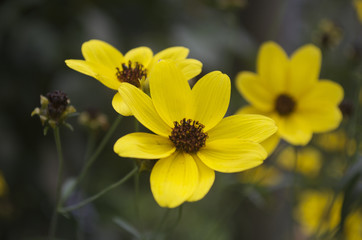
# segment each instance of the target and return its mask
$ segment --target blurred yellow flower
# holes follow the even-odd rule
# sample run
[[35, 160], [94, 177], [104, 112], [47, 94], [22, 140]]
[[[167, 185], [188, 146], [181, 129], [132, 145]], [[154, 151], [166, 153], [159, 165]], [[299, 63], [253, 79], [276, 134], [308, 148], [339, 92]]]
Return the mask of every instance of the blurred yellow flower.
[[191, 89], [180, 69], [170, 61], [160, 61], [155, 67], [149, 79], [150, 83], [150, 97], [138, 88], [130, 84], [122, 84], [119, 89], [119, 93], [134, 115], [141, 123], [156, 134], [136, 132], [122, 137], [114, 144], [114, 150], [119, 156], [146, 159], [158, 159], [151, 172], [150, 180], [151, 188], [154, 198], [160, 206], [174, 208], [186, 201], [197, 201], [203, 198], [212, 186], [215, 176], [214, 170], [225, 173], [242, 171], [260, 165], [267, 156], [266, 152], [259, 143], [275, 133], [277, 129], [272, 119], [259, 115], [237, 115], [223, 118], [229, 105], [231, 88], [229, 76], [217, 71], [211, 72], [200, 79]]
[[328, 19], [323, 19], [319, 22], [318, 27], [318, 29], [314, 35], [313, 37], [316, 44], [320, 46], [324, 49], [327, 48], [331, 48], [335, 47], [340, 44], [341, 41], [343, 36], [343, 32], [341, 28], [336, 24], [332, 21]]
[[[310, 190], [303, 192], [299, 200], [299, 204], [295, 210], [294, 214], [295, 218], [300, 224], [304, 233], [308, 236], [320, 236], [326, 233], [331, 232], [340, 224], [343, 199], [343, 195], [338, 195], [335, 199], [332, 191], [326, 191]], [[343, 239], [348, 240], [358, 240], [362, 239], [362, 209], [354, 209], [346, 217], [343, 227]]]
[[[186, 59], [189, 51], [186, 47], [174, 47], [168, 48], [154, 55], [151, 49], [147, 47], [141, 47], [135, 48], [129, 51], [124, 55], [108, 43], [98, 40], [90, 40], [82, 44], [82, 54], [86, 60], [77, 60], [69, 59], [65, 61], [67, 66], [77, 71], [95, 78], [109, 88], [117, 90], [122, 83], [129, 83], [144, 91], [148, 91], [148, 82], [147, 77], [151, 74], [153, 67], [159, 60], [164, 59], [173, 60], [181, 69], [187, 80], [191, 79], [201, 72], [202, 64], [200, 61], [193, 59]], [[112, 105], [115, 110], [122, 115], [127, 116], [132, 115], [128, 107], [117, 92], [113, 98]]]
[[257, 73], [247, 72], [244, 71], [238, 74], [236, 81], [237, 88], [243, 96], [251, 105], [245, 107], [239, 110], [238, 113], [255, 113], [265, 115], [274, 119], [279, 129], [278, 134], [281, 138], [294, 145], [306, 145], [311, 139], [313, 133], [319, 133], [329, 131], [338, 127], [342, 119], [342, 115], [337, 105], [343, 100], [343, 88], [337, 83], [327, 80], [322, 80], [318, 81], [321, 63], [321, 53], [319, 49], [313, 45], [306, 45], [297, 50], [289, 59], [285, 52], [280, 46], [273, 42], [267, 42], [262, 45], [259, 52], [257, 63]]
[[361, 240], [362, 238], [362, 209], [358, 209], [356, 210], [351, 212], [347, 217], [344, 224], [344, 235], [346, 240]]
[[[293, 171], [295, 167], [295, 162], [297, 161], [296, 171], [297, 171], [305, 175], [310, 177], [314, 177], [318, 175], [322, 165], [322, 156], [320, 152], [316, 149], [311, 147], [301, 148], [303, 149], [298, 150], [298, 154], [293, 147], [287, 147], [278, 155], [277, 159], [277, 163], [283, 168], [288, 170]], [[297, 154], [297, 158], [296, 157]]]
[[361, 24], [362, 22], [362, 0], [354, 0], [353, 3], [357, 13], [359, 21], [360, 21]]
[[240, 181], [244, 183], [250, 183], [268, 187], [275, 186], [279, 184], [282, 180], [282, 173], [277, 168], [273, 166], [268, 166], [262, 165], [258, 167], [250, 170], [244, 173], [240, 173]]
[[315, 139], [315, 143], [319, 146], [325, 150], [332, 152], [336, 152], [345, 153], [348, 155], [346, 156], [352, 156], [356, 153], [357, 149], [357, 144], [356, 139], [348, 137], [346, 131], [341, 129], [339, 130], [327, 133], [321, 134]]
[[341, 195], [333, 199], [333, 192], [325, 191], [309, 190], [302, 193], [299, 199], [299, 204], [295, 210], [294, 215], [295, 218], [300, 224], [304, 233], [309, 236], [314, 235], [318, 235], [332, 231], [333, 229], [337, 227], [340, 221], [340, 216], [343, 199]]
[[0, 172], [0, 197], [4, 196], [6, 194], [7, 190], [7, 185], [5, 180], [1, 171]]

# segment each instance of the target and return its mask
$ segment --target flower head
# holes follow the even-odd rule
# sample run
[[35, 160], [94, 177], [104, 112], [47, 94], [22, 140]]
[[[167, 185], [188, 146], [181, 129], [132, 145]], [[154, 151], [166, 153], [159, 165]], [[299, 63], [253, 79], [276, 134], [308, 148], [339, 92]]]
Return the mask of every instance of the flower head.
[[[135, 48], [129, 51], [124, 55], [108, 43], [98, 40], [90, 40], [82, 44], [82, 54], [86, 60], [77, 60], [69, 59], [65, 61], [68, 67], [95, 78], [108, 87], [112, 89], [117, 90], [122, 83], [129, 83], [147, 92], [148, 90], [148, 77], [151, 73], [154, 65], [161, 59], [166, 59], [174, 61], [181, 69], [187, 80], [191, 79], [200, 73], [202, 65], [198, 60], [192, 59], [187, 59], [189, 49], [182, 47], [174, 47], [168, 48], [154, 55], [149, 47], [141, 47]], [[112, 103], [114, 109], [122, 115], [127, 116], [132, 115], [131, 111], [117, 92], [113, 98]]]
[[150, 97], [132, 84], [122, 84], [119, 89], [120, 95], [128, 105], [137, 119], [155, 134], [137, 132], [129, 134], [119, 139], [114, 146], [114, 151], [122, 157], [127, 157], [158, 160], [152, 169], [150, 178], [152, 194], [159, 205], [165, 207], [176, 207], [186, 201], [196, 201], [202, 199], [207, 193], [213, 184], [215, 176], [214, 170], [221, 172], [239, 172], [260, 165], [267, 156], [266, 152], [259, 143], [275, 133], [277, 129], [272, 119], [258, 115], [237, 115], [223, 118], [229, 105], [231, 87], [229, 77], [217, 71], [211, 72], [200, 79], [191, 90], [184, 74], [172, 61], [160, 61], [155, 67], [149, 79], [150, 83]]
[[296, 208], [294, 212], [295, 219], [298, 221], [302, 228], [302, 231], [308, 236], [320, 234], [324, 234], [331, 231], [336, 228], [340, 221], [341, 217], [341, 209], [343, 202], [343, 195], [338, 195], [334, 200], [333, 196], [333, 192], [324, 190], [323, 191], [311, 190], [305, 190], [301, 195], [299, 199], [299, 203]]
[[46, 96], [40, 96], [40, 100], [41, 106], [40, 108], [35, 108], [31, 114], [31, 116], [38, 115], [40, 118], [42, 125], [45, 126], [44, 133], [46, 134], [48, 127], [49, 126], [53, 128], [62, 124], [64, 124], [71, 128], [71, 126], [64, 121], [69, 117], [69, 115], [77, 111], [75, 109], [70, 103], [70, 100], [64, 92], [57, 90], [47, 93]]
[[265, 115], [274, 119], [279, 129], [278, 134], [281, 138], [294, 145], [306, 145], [311, 139], [313, 133], [327, 132], [338, 127], [342, 119], [342, 115], [338, 105], [343, 100], [343, 88], [338, 84], [329, 80], [322, 80], [318, 81], [321, 62], [321, 53], [319, 49], [313, 45], [307, 45], [300, 48], [289, 58], [280, 46], [273, 42], [268, 42], [263, 44], [259, 52], [257, 66], [257, 73], [247, 72], [242, 72], [238, 74], [236, 81], [238, 89], [244, 97], [251, 105], [245, 107], [238, 112], [243, 113], [256, 113]]

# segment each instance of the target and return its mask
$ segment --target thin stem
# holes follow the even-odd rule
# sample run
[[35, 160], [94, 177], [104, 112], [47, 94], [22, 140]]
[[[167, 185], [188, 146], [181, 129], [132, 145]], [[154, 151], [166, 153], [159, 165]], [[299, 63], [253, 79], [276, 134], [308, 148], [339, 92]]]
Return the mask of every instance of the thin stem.
[[299, 151], [300, 147], [299, 146], [295, 146], [294, 148], [295, 152], [295, 159], [293, 173], [292, 179], [291, 194], [292, 195], [290, 201], [290, 225], [291, 223], [290, 230], [291, 239], [295, 238], [294, 237], [294, 224], [293, 213], [293, 209], [296, 205], [297, 201], [298, 187], [298, 160], [300, 152]]
[[157, 239], [158, 235], [163, 227], [164, 223], [165, 225], [166, 220], [168, 217], [170, 212], [170, 208], [167, 208], [158, 226], [155, 231], [154, 235], [154, 239]]
[[95, 200], [105, 194], [109, 191], [117, 187], [126, 181], [136, 173], [137, 173], [138, 169], [139, 168], [135, 167], [125, 176], [123, 178], [107, 187], [98, 193], [76, 204], [60, 209], [59, 212], [64, 213], [78, 209]]
[[97, 158], [102, 151], [112, 135], [121, 121], [123, 117], [122, 115], [119, 115], [115, 121], [113, 123], [111, 127], [100, 143], [95, 151], [90, 157], [86, 163], [83, 167], [80, 174], [77, 178], [75, 183], [63, 197], [62, 202], [66, 200], [74, 190], [75, 187], [78, 186], [85, 176], [88, 170]]
[[[139, 223], [141, 223], [140, 218], [142, 217], [140, 217], [139, 200], [139, 182], [140, 172], [138, 171], [136, 175], [135, 173], [134, 179], [135, 195], [135, 206], [136, 218]], [[136, 167], [138, 168], [136, 163], [135, 166]]]
[[54, 135], [58, 156], [58, 160], [59, 164], [58, 169], [58, 173], [56, 189], [56, 196], [55, 200], [56, 206], [53, 213], [50, 226], [49, 235], [49, 239], [54, 239], [56, 231], [57, 222], [58, 218], [58, 214], [57, 212], [61, 205], [60, 193], [61, 189], [61, 185], [63, 173], [63, 157], [61, 143], [59, 131], [59, 127], [57, 125], [54, 129]]
[[118, 125], [121, 121], [123, 117], [122, 115], [119, 115], [112, 125], [111, 127], [95, 151], [86, 163], [83, 168], [77, 180], [78, 185], [83, 179], [87, 172], [90, 167], [98, 157], [99, 155], [102, 151], [112, 135]]
[[279, 5], [277, 15], [274, 19], [274, 21], [272, 24], [268, 35], [270, 40], [275, 40], [277, 36], [280, 29], [281, 24], [287, 8], [288, 0], [280, 0], [279, 3]]
[[183, 205], [181, 205], [178, 209], [178, 215], [176, 220], [173, 225], [169, 227], [168, 232], [168, 234], [171, 234], [174, 229], [176, 228], [180, 221], [182, 217], [182, 215]]

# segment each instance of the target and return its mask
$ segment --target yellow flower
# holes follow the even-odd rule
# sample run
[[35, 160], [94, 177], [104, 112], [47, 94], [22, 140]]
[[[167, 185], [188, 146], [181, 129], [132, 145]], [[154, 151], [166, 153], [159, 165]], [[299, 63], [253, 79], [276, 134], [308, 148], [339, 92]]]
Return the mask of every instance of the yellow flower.
[[254, 113], [266, 115], [274, 119], [278, 127], [278, 134], [281, 138], [294, 145], [306, 145], [310, 140], [313, 133], [317, 133], [329, 131], [338, 127], [342, 119], [342, 115], [337, 105], [343, 100], [343, 88], [338, 84], [329, 80], [322, 80], [318, 81], [321, 63], [321, 53], [319, 49], [313, 45], [306, 45], [297, 50], [289, 59], [285, 52], [280, 46], [273, 42], [268, 42], [263, 44], [259, 52], [257, 63], [257, 73], [247, 72], [242, 72], [238, 74], [236, 81], [237, 88], [243, 96], [251, 105], [245, 107], [237, 113]]
[[357, 12], [358, 18], [361, 24], [362, 22], [362, 0], [354, 0], [353, 3], [355, 8]]
[[[153, 67], [159, 60], [164, 59], [173, 60], [181, 69], [187, 80], [191, 79], [201, 72], [202, 63], [197, 60], [186, 58], [189, 52], [188, 48], [180, 47], [174, 47], [168, 48], [154, 55], [151, 49], [147, 47], [141, 47], [135, 48], [129, 51], [123, 56], [117, 49], [105, 42], [98, 40], [90, 40], [82, 44], [82, 54], [86, 60], [77, 60], [69, 59], [65, 61], [68, 67], [95, 78], [110, 89], [118, 90], [121, 84], [126, 82], [134, 85], [144, 91], [148, 91], [148, 82], [147, 78], [151, 73]], [[117, 92], [113, 98], [112, 105], [115, 110], [122, 115], [127, 116], [132, 115], [128, 107]]]
[[303, 232], [309, 236], [312, 235], [317, 235], [332, 231], [339, 224], [341, 216], [340, 214], [343, 201], [343, 197], [340, 195], [336, 197], [333, 202], [333, 193], [328, 191], [309, 190], [302, 193], [300, 198], [300, 202], [295, 211], [294, 215], [298, 222], [301, 224]]
[[150, 77], [150, 97], [131, 84], [122, 84], [119, 89], [120, 94], [140, 123], [156, 134], [144, 133], [131, 133], [119, 139], [114, 146], [114, 150], [119, 156], [146, 159], [159, 159], [152, 169], [150, 179], [151, 189], [155, 199], [160, 206], [174, 208], [186, 201], [197, 201], [203, 198], [212, 186], [215, 176], [214, 170], [225, 173], [242, 171], [260, 165], [267, 156], [266, 152], [259, 143], [275, 133], [277, 129], [272, 119], [258, 115], [237, 115], [223, 118], [229, 105], [231, 88], [229, 76], [217, 71], [211, 72], [200, 79], [191, 89], [180, 69], [169, 61], [160, 61], [155, 67]]
[[301, 173], [307, 176], [311, 177], [315, 177], [318, 175], [322, 165], [322, 156], [320, 152], [316, 149], [311, 147], [307, 147], [302, 149], [297, 153], [298, 159], [296, 159], [296, 150], [292, 147], [288, 147], [282, 151], [278, 156], [277, 161], [279, 165], [288, 170], [293, 171], [295, 167], [295, 161], [297, 161], [297, 165], [296, 170]]
[[267, 166], [263, 165], [258, 167], [246, 172], [247, 173], [240, 173], [240, 181], [244, 183], [251, 183], [256, 184], [267, 187], [272, 187], [277, 185], [281, 183], [282, 179], [282, 174], [278, 169], [273, 166]]
[[347, 217], [344, 224], [344, 235], [346, 240], [361, 240], [362, 238], [362, 209], [357, 209], [353, 211], [351, 211], [351, 212]]

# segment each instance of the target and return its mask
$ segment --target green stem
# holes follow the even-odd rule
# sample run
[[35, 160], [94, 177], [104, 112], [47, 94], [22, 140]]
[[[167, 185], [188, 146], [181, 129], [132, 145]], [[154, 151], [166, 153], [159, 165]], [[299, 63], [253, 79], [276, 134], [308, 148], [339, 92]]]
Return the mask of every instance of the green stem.
[[182, 217], [182, 215], [183, 205], [181, 205], [178, 210], [178, 215], [176, 220], [173, 224], [173, 225], [169, 227], [168, 232], [168, 234], [172, 233], [172, 231], [176, 228], [180, 221]]
[[75, 182], [75, 183], [63, 197], [62, 202], [64, 202], [70, 195], [74, 190], [75, 187], [78, 186], [85, 176], [88, 170], [97, 158], [102, 151], [112, 135], [121, 121], [123, 117], [122, 115], [119, 115], [110, 128], [95, 151], [83, 167], [80, 174], [77, 178]]
[[103, 195], [109, 191], [117, 187], [126, 181], [136, 173], [137, 173], [138, 169], [137, 167], [136, 167], [132, 169], [128, 174], [118, 181], [112, 184], [98, 193], [76, 204], [60, 209], [59, 212], [64, 213], [78, 209], [95, 200]]
[[156, 229], [155, 233], [154, 234], [154, 239], [158, 239], [158, 235], [163, 227], [164, 223], [165, 225], [166, 220], [168, 217], [170, 212], [170, 208], [167, 208], [157, 228]]
[[53, 213], [50, 226], [49, 235], [49, 239], [54, 239], [56, 231], [57, 222], [58, 218], [58, 214], [57, 212], [61, 205], [61, 200], [60, 196], [61, 186], [63, 171], [63, 157], [61, 143], [59, 131], [59, 127], [57, 125], [54, 129], [54, 135], [58, 156], [59, 165], [58, 168], [58, 175], [56, 189], [56, 196], [55, 200], [56, 206]]
[[83, 168], [77, 180], [78, 185], [83, 179], [87, 172], [90, 167], [98, 157], [99, 155], [102, 151], [112, 135], [118, 125], [121, 121], [123, 117], [122, 115], [119, 115], [112, 125], [111, 127], [95, 151], [86, 163]]

